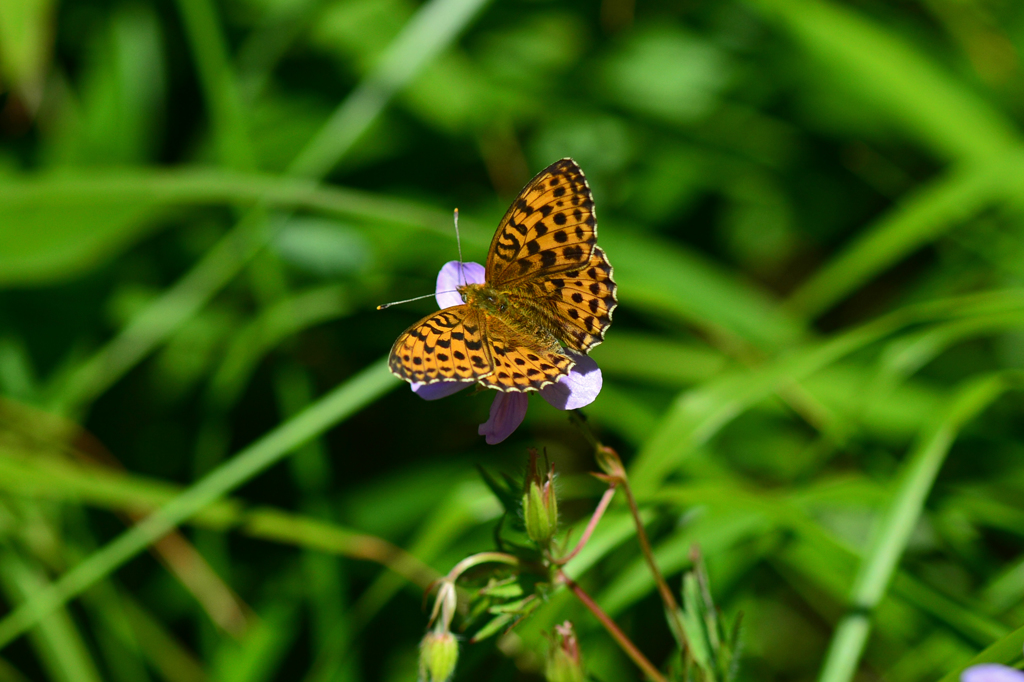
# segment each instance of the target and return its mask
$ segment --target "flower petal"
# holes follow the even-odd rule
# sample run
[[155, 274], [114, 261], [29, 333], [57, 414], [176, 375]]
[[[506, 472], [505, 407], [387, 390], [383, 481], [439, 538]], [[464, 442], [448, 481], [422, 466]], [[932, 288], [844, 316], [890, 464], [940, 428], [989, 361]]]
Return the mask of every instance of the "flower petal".
[[600, 392], [603, 385], [603, 379], [601, 371], [595, 361], [587, 355], [568, 350], [566, 352], [576, 363], [572, 370], [566, 375], [559, 378], [557, 383], [548, 386], [540, 390], [541, 396], [556, 408], [564, 410], [578, 409], [592, 403]]
[[967, 669], [961, 675], [961, 682], [1024, 682], [1024, 672], [1001, 665], [995, 664], [980, 664]]
[[428, 384], [420, 383], [411, 383], [411, 388], [414, 393], [425, 400], [435, 400], [447, 397], [473, 385], [475, 382], [447, 381]]
[[481, 284], [485, 282], [485, 267], [475, 262], [460, 263], [459, 261], [450, 261], [441, 268], [436, 282], [435, 296], [439, 306], [442, 309], [459, 305], [463, 303], [461, 296], [456, 290], [460, 286], [469, 283]]
[[528, 396], [523, 393], [510, 393], [498, 392], [491, 406], [489, 419], [477, 429], [479, 434], [485, 436], [487, 444], [496, 444], [501, 442], [511, 435], [522, 422], [526, 415], [528, 404]]

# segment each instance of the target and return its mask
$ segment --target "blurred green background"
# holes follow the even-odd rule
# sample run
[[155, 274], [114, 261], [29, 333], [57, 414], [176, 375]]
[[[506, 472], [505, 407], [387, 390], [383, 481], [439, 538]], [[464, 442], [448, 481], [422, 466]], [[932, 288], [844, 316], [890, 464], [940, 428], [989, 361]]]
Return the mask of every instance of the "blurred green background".
[[[460, 207], [465, 258], [482, 263], [496, 223], [525, 180], [553, 161], [570, 155], [583, 167], [595, 195], [602, 244], [615, 268], [620, 304], [605, 344], [593, 352], [605, 375], [604, 391], [586, 413], [594, 429], [625, 458], [663, 569], [676, 588], [694, 542], [702, 545], [717, 603], [730, 619], [743, 612], [743, 680], [940, 680], [986, 648], [988, 659], [1019, 663], [1024, 621], [1024, 358], [1024, 5], [1006, 0], [750, 0], [746, 2], [466, 0], [0, 0], [0, 591], [8, 613], [0, 622], [0, 680], [407, 680], [415, 678], [424, 586], [467, 554], [490, 548], [500, 508], [474, 467], [519, 476], [529, 446], [545, 446], [561, 471], [563, 520], [579, 528], [600, 493], [587, 443], [560, 412], [534, 398], [525, 425], [498, 447], [476, 436], [491, 397], [470, 392], [427, 404], [387, 373], [382, 362], [399, 332], [436, 305], [430, 299], [378, 313], [377, 303], [431, 292], [439, 265], [456, 257], [450, 210]], [[614, 504], [588, 548], [568, 568], [657, 665], [672, 656], [672, 642], [623, 508]], [[507, 637], [463, 648], [456, 680], [535, 680], [552, 625], [572, 618], [591, 669], [601, 681], [641, 678], [588, 612], [562, 592]], [[167, 501], [171, 507], [140, 527], [133, 523]]]

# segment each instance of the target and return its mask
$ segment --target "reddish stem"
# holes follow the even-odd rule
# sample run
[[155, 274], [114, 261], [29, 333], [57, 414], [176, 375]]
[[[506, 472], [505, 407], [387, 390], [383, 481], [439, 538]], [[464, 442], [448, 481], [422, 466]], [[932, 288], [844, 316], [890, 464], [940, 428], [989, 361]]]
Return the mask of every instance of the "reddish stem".
[[572, 411], [571, 418], [580, 428], [585, 436], [595, 447], [595, 458], [604, 475], [594, 474], [609, 482], [610, 486], [622, 485], [637, 529], [638, 540], [646, 562], [651, 571], [667, 613], [668, 623], [681, 647], [685, 653], [688, 646], [686, 634], [681, 622], [678, 605], [667, 583], [657, 566], [636, 501], [633, 495], [624, 466], [615, 450], [602, 444], [591, 431], [586, 419]]
[[670, 622], [682, 647], [686, 649], [686, 641], [685, 632], [679, 617], [679, 607], [669, 587], [655, 561], [653, 554], [636, 501], [633, 495], [627, 479], [623, 476], [621, 481], [637, 530], [637, 536], [642, 552], [656, 583]]
[[596, 617], [624, 651], [645, 674], [648, 678], [656, 682], [667, 682], [666, 678], [659, 671], [639, 650], [636, 646], [615, 623], [593, 600], [581, 587], [565, 574], [560, 567], [557, 571], [559, 577], [575, 595]]
[[563, 557], [557, 559], [551, 558], [552, 564], [559, 566], [565, 565], [567, 563], [579, 553], [589, 540], [599, 521], [607, 509], [615, 493], [615, 486], [611, 485], [605, 492], [577, 545], [571, 553]]

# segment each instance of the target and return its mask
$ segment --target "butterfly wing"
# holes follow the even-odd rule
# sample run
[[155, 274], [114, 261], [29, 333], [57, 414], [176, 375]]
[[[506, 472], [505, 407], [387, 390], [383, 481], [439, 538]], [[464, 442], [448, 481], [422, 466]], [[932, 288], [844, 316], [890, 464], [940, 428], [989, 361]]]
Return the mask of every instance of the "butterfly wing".
[[525, 392], [538, 390], [557, 381], [559, 377], [568, 373], [575, 363], [561, 351], [557, 341], [550, 337], [524, 335], [494, 316], [484, 316], [484, 322], [486, 326], [485, 336], [494, 365], [494, 372], [479, 379], [481, 386], [505, 392]]
[[505, 214], [491, 243], [486, 266], [486, 280], [492, 286], [506, 286], [526, 279], [578, 269], [590, 262], [597, 238], [597, 228], [592, 196], [582, 171], [572, 159], [566, 158], [556, 162], [542, 171], [529, 182]]
[[399, 336], [392, 348], [389, 360], [389, 369], [394, 375], [408, 382], [430, 384], [445, 381], [477, 381], [493, 373], [493, 364], [490, 347], [486, 340], [482, 313], [465, 305], [460, 305], [445, 309], [427, 316], [412, 326]]

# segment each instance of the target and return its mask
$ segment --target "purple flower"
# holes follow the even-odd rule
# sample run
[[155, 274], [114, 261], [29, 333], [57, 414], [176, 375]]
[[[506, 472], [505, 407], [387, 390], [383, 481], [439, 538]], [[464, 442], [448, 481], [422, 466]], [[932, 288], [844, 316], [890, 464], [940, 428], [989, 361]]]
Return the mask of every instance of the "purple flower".
[[973, 666], [963, 671], [961, 675], [961, 682], [1024, 682], [1024, 672], [998, 664], [986, 663]]
[[[565, 352], [577, 363], [568, 374], [559, 378], [558, 382], [539, 390], [540, 395], [556, 408], [564, 410], [578, 409], [594, 402], [602, 387], [602, 374], [596, 363], [587, 355], [566, 348]], [[484, 436], [488, 444], [500, 443], [515, 431], [525, 417], [528, 405], [528, 394], [515, 392], [498, 392], [491, 406], [489, 419], [479, 427], [478, 433]], [[435, 298], [442, 309], [462, 304], [461, 295], [456, 291], [457, 287], [469, 283], [485, 283], [485, 268], [478, 263], [451, 261], [442, 266], [437, 279]], [[474, 384], [472, 381], [450, 381], [430, 384], [412, 383], [412, 390], [423, 399], [434, 400], [449, 396]]]
[[981, 664], [970, 667], [961, 674], [961, 682], [1024, 682], [1024, 672], [998, 664]]

